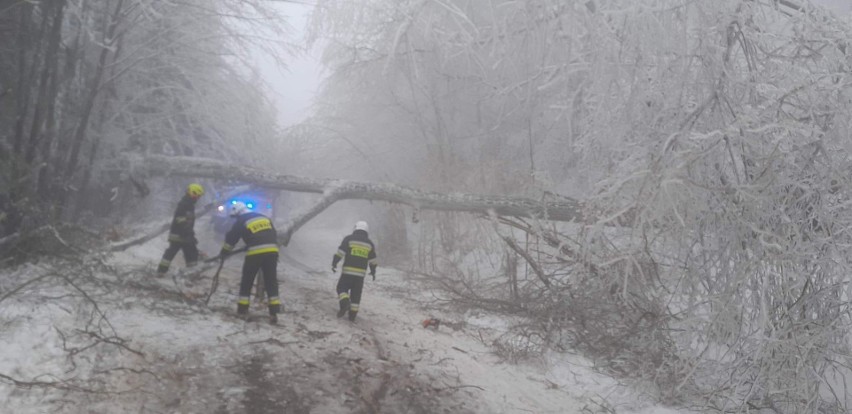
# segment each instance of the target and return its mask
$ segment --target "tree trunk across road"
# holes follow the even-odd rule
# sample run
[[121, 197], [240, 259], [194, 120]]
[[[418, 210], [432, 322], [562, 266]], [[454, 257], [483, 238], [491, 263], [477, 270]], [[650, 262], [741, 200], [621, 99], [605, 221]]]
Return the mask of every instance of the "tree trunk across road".
[[236, 180], [266, 188], [300, 192], [323, 194], [314, 205], [295, 215], [285, 228], [279, 230], [279, 240], [285, 244], [296, 230], [338, 200], [370, 200], [404, 204], [417, 209], [480, 213], [499, 216], [527, 217], [555, 221], [583, 221], [582, 205], [579, 201], [562, 197], [551, 197], [540, 200], [518, 197], [456, 193], [442, 193], [419, 190], [390, 183], [375, 183], [341, 180], [315, 179], [278, 173], [201, 158], [150, 155], [131, 160], [134, 176], [166, 175]]

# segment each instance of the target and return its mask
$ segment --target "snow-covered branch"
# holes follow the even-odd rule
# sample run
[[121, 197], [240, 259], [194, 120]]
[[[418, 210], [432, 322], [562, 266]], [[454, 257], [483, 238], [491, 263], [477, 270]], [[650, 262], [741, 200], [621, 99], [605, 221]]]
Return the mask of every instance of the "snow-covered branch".
[[583, 221], [582, 203], [568, 198], [537, 200], [518, 197], [455, 193], [447, 194], [420, 190], [389, 183], [375, 183], [340, 180], [323, 180], [275, 173], [203, 158], [156, 156], [148, 156], [133, 161], [133, 167], [136, 172], [152, 175], [167, 175], [214, 178], [237, 180], [267, 188], [291, 191], [325, 194], [333, 201], [351, 199], [383, 201], [408, 205], [419, 209], [470, 212], [489, 214], [493, 213], [502, 216], [531, 217], [555, 221]]

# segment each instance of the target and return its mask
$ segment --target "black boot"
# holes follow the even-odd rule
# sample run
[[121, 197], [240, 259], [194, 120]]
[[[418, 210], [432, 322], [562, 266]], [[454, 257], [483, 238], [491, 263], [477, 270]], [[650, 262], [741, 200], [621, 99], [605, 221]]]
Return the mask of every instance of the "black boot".
[[249, 305], [239, 304], [238, 303], [237, 310], [237, 317], [244, 320], [248, 320], [249, 312]]
[[351, 311], [350, 309], [348, 317], [349, 321], [354, 322], [357, 314], [357, 311]]
[[271, 313], [270, 316], [270, 324], [273, 325], [277, 325], [278, 321], [278, 318], [276, 313]]
[[346, 298], [339, 301], [340, 308], [337, 314], [337, 317], [340, 318], [344, 316], [349, 309], [350, 305], [350, 298]]

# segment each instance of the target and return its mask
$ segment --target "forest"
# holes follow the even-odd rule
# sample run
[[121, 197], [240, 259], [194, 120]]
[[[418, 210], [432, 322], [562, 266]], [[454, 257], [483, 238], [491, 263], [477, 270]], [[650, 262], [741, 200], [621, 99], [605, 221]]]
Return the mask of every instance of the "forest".
[[[319, 223], [342, 223], [343, 236], [354, 214], [370, 222], [384, 269], [432, 299], [428, 309], [488, 312], [508, 322], [486, 344], [504, 362], [521, 364], [558, 354], [583, 356], [600, 372], [659, 404], [686, 412], [755, 413], [844, 413], [852, 411], [851, 273], [852, 141], [852, 20], [809, 0], [315, 0], [306, 28], [294, 27], [276, 0], [0, 0], [0, 339], [13, 343], [32, 298], [45, 303], [45, 316], [75, 308], [72, 324], [51, 334], [67, 365], [45, 380], [38, 365], [12, 373], [14, 352], [0, 362], [0, 393], [23, 404], [48, 404], [83, 393], [91, 402], [122, 394], [93, 367], [83, 373], [82, 353], [140, 353], [102, 309], [132, 305], [111, 303], [112, 279], [143, 280], [144, 267], [120, 255], [145, 255], [146, 244], [163, 238], [180, 191], [194, 181], [208, 189], [196, 213], [202, 218], [239, 185], [277, 191], [279, 243], [295, 252], [329, 249], [311, 244]], [[281, 125], [266, 81], [253, 63], [261, 53], [285, 70], [295, 55], [319, 49], [326, 72], [308, 117], [294, 125]], [[438, 403], [405, 399], [385, 389], [360, 400], [354, 412], [439, 412]], [[134, 378], [152, 376], [166, 389], [166, 376], [145, 363], [121, 361], [110, 367]], [[296, 388], [287, 394], [305, 404], [274, 412], [338, 412], [308, 403]], [[173, 412], [134, 394], [119, 407], [158, 406], [150, 412]], [[308, 277], [321, 268], [296, 257], [288, 263]], [[574, 412], [632, 412], [597, 403], [597, 411], [576, 408]], [[376, 375], [389, 387], [400, 370]], [[458, 407], [453, 412], [491, 412], [491, 408]], [[373, 332], [388, 330], [373, 319]]]

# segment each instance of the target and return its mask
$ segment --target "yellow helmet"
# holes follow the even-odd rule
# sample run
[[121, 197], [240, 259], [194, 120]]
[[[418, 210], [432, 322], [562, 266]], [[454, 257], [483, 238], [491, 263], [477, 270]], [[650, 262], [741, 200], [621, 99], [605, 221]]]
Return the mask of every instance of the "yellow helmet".
[[196, 199], [200, 197], [204, 194], [204, 190], [202, 186], [200, 184], [195, 183], [191, 184], [187, 187], [187, 194], [191, 197]]

